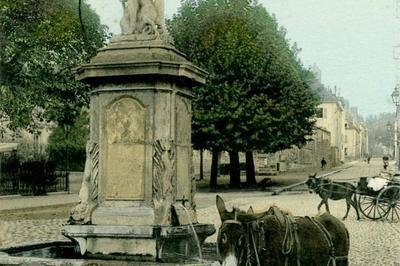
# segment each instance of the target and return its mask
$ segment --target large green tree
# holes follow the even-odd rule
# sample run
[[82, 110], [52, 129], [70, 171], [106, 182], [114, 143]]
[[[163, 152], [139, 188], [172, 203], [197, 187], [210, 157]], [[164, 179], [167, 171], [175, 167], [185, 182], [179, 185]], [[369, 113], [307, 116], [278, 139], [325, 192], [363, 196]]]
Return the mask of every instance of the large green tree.
[[[193, 121], [193, 141], [196, 148], [211, 149], [215, 154], [222, 150], [229, 151], [231, 162], [231, 185], [238, 186], [240, 181], [237, 152], [242, 151], [247, 152], [250, 160], [252, 150], [261, 150], [267, 152], [273, 152], [305, 143], [312, 132], [317, 98], [306, 83], [309, 72], [303, 69], [296, 56], [297, 50], [290, 48], [283, 31], [279, 29], [275, 19], [260, 5], [246, 0], [187, 0], [182, 2], [182, 6], [177, 14], [168, 24], [177, 48], [187, 54], [188, 58], [209, 72], [207, 83], [195, 89]], [[216, 171], [215, 166], [212, 170], [211, 187], [216, 185]], [[249, 183], [255, 183], [254, 172], [248, 179]]]
[[32, 110], [39, 107], [44, 110], [44, 118], [62, 124], [72, 124], [83, 106], [87, 105], [88, 101], [87, 95], [88, 87], [74, 80], [73, 68], [86, 61], [95, 54], [96, 49], [103, 46], [107, 32], [105, 27], [101, 25], [98, 15], [83, 1], [80, 8], [78, 0], [0, 0], [0, 110], [8, 115], [11, 121], [10, 127], [27, 127], [32, 121]]

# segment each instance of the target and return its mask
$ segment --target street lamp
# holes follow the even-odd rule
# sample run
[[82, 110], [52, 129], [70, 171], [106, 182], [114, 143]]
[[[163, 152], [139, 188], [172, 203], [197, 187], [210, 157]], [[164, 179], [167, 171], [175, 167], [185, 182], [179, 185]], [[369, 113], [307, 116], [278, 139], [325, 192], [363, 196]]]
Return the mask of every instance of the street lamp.
[[393, 127], [392, 123], [389, 120], [386, 125], [387, 130], [388, 134], [389, 146], [389, 152], [391, 157], [394, 156], [394, 151], [392, 150], [391, 143], [392, 139]]
[[397, 172], [400, 172], [400, 165], [399, 158], [400, 160], [399, 151], [399, 147], [398, 143], [399, 135], [398, 137], [399, 131], [399, 125], [398, 118], [399, 110], [400, 100], [399, 83], [395, 88], [392, 94], [391, 93], [392, 100], [396, 107], [396, 111], [395, 130], [395, 159], [397, 166]]
[[390, 133], [392, 130], [392, 124], [389, 120], [386, 125], [387, 131]]
[[400, 98], [399, 85], [397, 85], [394, 90], [392, 94], [391, 93], [392, 100], [396, 107], [398, 107], [400, 103]]

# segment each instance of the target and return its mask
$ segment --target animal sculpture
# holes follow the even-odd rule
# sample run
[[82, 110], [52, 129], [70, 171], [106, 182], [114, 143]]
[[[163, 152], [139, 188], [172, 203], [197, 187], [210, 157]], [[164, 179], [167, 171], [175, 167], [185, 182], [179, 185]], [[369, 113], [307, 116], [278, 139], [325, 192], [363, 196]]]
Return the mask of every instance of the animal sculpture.
[[123, 16], [120, 22], [122, 34], [158, 34], [164, 32], [164, 0], [121, 0], [123, 8]]

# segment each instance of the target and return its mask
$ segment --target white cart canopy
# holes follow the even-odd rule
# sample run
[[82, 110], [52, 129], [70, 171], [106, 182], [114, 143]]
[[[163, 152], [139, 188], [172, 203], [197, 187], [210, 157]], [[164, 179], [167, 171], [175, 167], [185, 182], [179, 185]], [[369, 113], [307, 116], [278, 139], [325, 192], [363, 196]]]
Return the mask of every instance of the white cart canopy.
[[17, 149], [18, 143], [0, 143], [0, 153], [3, 152], [9, 152]]

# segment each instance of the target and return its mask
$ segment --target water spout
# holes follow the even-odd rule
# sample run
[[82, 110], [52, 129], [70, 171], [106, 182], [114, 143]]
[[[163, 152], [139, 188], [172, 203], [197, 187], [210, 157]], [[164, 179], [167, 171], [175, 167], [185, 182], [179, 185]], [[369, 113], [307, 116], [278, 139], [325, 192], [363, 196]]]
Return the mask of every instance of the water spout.
[[184, 203], [182, 203], [182, 206], [188, 218], [190, 226], [193, 232], [195, 240], [196, 240], [196, 243], [198, 248], [198, 252], [200, 260], [204, 260], [202, 258], [202, 253], [200, 244], [197, 233], [196, 232], [193, 225], [192, 221], [190, 217], [190, 215], [187, 209], [184, 205]]

